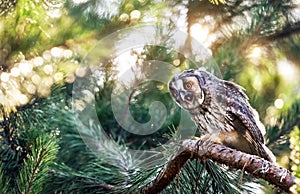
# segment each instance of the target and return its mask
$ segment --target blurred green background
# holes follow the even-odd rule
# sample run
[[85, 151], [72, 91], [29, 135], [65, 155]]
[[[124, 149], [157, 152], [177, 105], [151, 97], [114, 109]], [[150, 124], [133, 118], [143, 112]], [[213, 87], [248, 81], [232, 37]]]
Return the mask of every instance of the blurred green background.
[[[296, 176], [300, 178], [300, 129], [300, 2], [296, 0], [276, 1], [244, 1], [234, 0], [230, 1], [180, 0], [167, 1], [157, 0], [28, 0], [1, 0], [0, 5], [0, 153], [1, 174], [0, 193], [103, 193], [112, 192], [119, 193], [136, 192], [139, 187], [151, 179], [160, 168], [159, 166], [144, 174], [138, 167], [139, 159], [126, 152], [127, 148], [146, 150], [164, 143], [174, 136], [180, 120], [180, 109], [171, 99], [166, 85], [156, 82], [149, 82], [139, 85], [132, 93], [128, 103], [130, 113], [136, 121], [143, 123], [150, 121], [149, 106], [153, 100], [159, 100], [166, 106], [168, 117], [160, 130], [150, 135], [135, 135], [126, 131], [114, 117], [110, 103], [112, 90], [118, 83], [119, 73], [132, 68], [139, 69], [143, 73], [149, 73], [150, 66], [143, 65], [143, 61], [156, 60], [163, 61], [181, 70], [212, 64], [222, 78], [240, 84], [248, 95], [250, 103], [258, 112], [267, 129], [266, 140], [267, 144], [276, 156], [279, 164], [293, 171]], [[85, 79], [93, 73], [85, 64], [86, 57], [96, 45], [99, 53], [99, 61], [107, 61], [99, 74], [102, 81], [95, 92], [97, 114], [103, 128], [113, 141], [102, 143], [105, 148], [100, 158], [95, 156], [84, 143], [79, 135], [73, 120], [72, 87], [76, 79]], [[184, 54], [161, 46], [142, 45], [139, 49], [131, 49], [121, 60], [107, 55], [112, 49], [99, 45], [99, 41], [123, 28], [139, 26], [147, 23], [157, 27], [157, 33], [167, 41], [173, 32], [182, 31], [188, 35], [179, 47], [186, 49]], [[188, 193], [214, 192], [227, 193], [244, 191], [251, 192], [245, 185], [237, 182], [235, 186], [230, 185], [226, 180], [204, 175], [199, 176], [206, 180], [208, 189], [191, 175], [186, 175], [195, 181], [189, 182], [186, 176], [181, 178], [183, 186], [177, 187], [175, 182], [163, 192]], [[193, 48], [192, 39], [206, 48], [204, 60], [190, 60], [188, 56], [194, 56], [202, 52]], [[278, 191], [265, 183], [255, 180], [260, 192], [273, 193]], [[197, 167], [202, 164], [188, 164], [187, 169], [194, 169], [187, 174], [198, 174]], [[85, 109], [85, 102], [75, 102], [75, 106]], [[218, 183], [228, 183], [228, 187], [220, 187]], [[292, 190], [300, 193], [300, 185]], [[164, 26], [164, 32], [159, 26]]]

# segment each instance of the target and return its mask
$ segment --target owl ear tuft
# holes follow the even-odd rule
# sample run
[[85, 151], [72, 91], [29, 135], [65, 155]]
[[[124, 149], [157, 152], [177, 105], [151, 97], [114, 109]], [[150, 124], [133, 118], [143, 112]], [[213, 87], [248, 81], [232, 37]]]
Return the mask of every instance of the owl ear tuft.
[[195, 77], [197, 78], [199, 85], [199, 86], [203, 86], [205, 83], [206, 85], [205, 74], [202, 73], [203, 71], [199, 69], [200, 70], [195, 71]]

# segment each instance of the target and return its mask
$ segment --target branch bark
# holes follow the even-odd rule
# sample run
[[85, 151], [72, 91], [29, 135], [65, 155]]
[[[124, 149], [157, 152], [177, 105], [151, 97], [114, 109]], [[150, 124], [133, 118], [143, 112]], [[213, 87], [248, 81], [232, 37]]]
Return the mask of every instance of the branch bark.
[[146, 194], [147, 193], [158, 193], [168, 186], [176, 177], [189, 159], [194, 159], [203, 160], [210, 159], [221, 164], [224, 164], [232, 168], [243, 169], [257, 178], [261, 178], [278, 187], [286, 191], [288, 191], [295, 183], [295, 178], [290, 171], [284, 168], [280, 167], [275, 164], [265, 160], [257, 156], [252, 155], [241, 152], [219, 144], [213, 143], [203, 149], [205, 144], [203, 140], [199, 139], [200, 140], [185, 140], [181, 145], [180, 149], [169, 161], [156, 177], [155, 179], [140, 189], [140, 193]]

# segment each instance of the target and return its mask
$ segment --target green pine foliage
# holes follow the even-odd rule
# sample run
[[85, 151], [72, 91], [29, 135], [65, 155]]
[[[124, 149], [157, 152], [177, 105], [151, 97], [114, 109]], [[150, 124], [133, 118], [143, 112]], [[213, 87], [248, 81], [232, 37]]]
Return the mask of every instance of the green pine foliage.
[[7, 193], [10, 189], [9, 180], [5, 175], [4, 169], [1, 161], [0, 172], [0, 189], [1, 193]]
[[289, 134], [294, 130], [293, 135], [294, 133], [293, 138], [297, 132], [298, 131], [294, 128], [300, 127], [300, 121], [299, 117], [300, 111], [300, 101], [298, 100], [297, 99], [287, 111], [282, 113], [277, 119], [276, 124], [273, 126], [267, 126], [267, 130], [268, 144], [267, 144], [275, 154], [279, 156], [283, 153], [290, 152], [290, 144], [289, 140], [290, 136]]
[[[75, 53], [70, 62], [61, 63], [64, 78], [69, 76], [68, 72], [73, 72], [77, 63], [85, 63], [84, 57], [97, 41], [103, 37], [122, 28], [150, 21], [168, 26], [169, 32], [163, 35], [165, 45], [161, 46], [144, 45], [142, 53], [131, 51], [137, 57], [136, 68], [151, 72], [151, 66], [142, 67], [138, 61], [159, 60], [173, 65], [182, 70], [196, 67], [195, 61], [187, 59], [184, 55], [163, 46], [172, 45], [170, 38], [171, 34], [176, 32], [175, 21], [184, 15], [187, 28], [206, 16], [213, 17], [215, 22], [210, 31], [217, 34], [217, 40], [210, 46], [212, 57], [208, 63], [217, 64], [223, 79], [233, 81], [245, 87], [251, 103], [258, 111], [261, 119], [266, 125], [267, 146], [274, 152], [280, 162], [292, 170], [299, 178], [299, 141], [300, 115], [299, 83], [289, 83], [276, 65], [278, 61], [285, 59], [292, 62], [299, 67], [299, 21], [292, 15], [293, 1], [276, 2], [267, 0], [258, 2], [228, 1], [176, 1], [168, 2], [156, 0], [131, 0], [117, 1], [111, 0], [101, 1], [93, 0], [81, 1], [69, 0], [65, 2], [49, 0], [40, 1], [12, 0], [0, 1], [0, 73], [9, 72], [15, 63], [38, 56], [55, 46], [67, 47]], [[111, 94], [117, 82], [115, 65], [112, 60], [103, 68], [104, 83], [95, 94], [97, 114], [102, 127], [92, 123], [84, 128], [77, 127], [72, 106], [72, 81], [53, 86], [50, 97], [41, 97], [34, 94], [27, 104], [15, 108], [2, 107], [0, 101], [1, 113], [5, 113], [0, 121], [0, 193], [135, 193], [142, 187], [154, 179], [177, 149], [182, 139], [177, 132], [180, 119], [180, 109], [169, 96], [167, 86], [154, 81], [139, 84], [128, 101], [129, 113], [137, 122], [145, 123], [151, 119], [150, 106], [155, 99], [165, 105], [168, 116], [163, 124], [162, 129], [150, 135], [136, 135], [128, 132], [114, 117], [111, 105]], [[254, 180], [252, 176], [240, 170], [231, 169], [208, 160], [200, 161], [189, 161], [174, 180], [162, 193], [256, 193], [255, 187], [269, 188], [264, 181]], [[0, 75], [0, 99], [5, 98], [3, 79]], [[276, 98], [285, 101], [281, 108], [275, 107], [274, 102]], [[260, 51], [260, 55], [252, 55], [255, 48]], [[168, 145], [163, 144], [171, 139], [175, 140]], [[46, 63], [60, 63], [58, 59]], [[149, 158], [147, 151], [154, 148]], [[131, 15], [135, 10], [139, 17]], [[20, 82], [29, 82], [20, 77]], [[91, 76], [90, 71], [83, 76]], [[160, 146], [162, 150], [154, 150]], [[88, 146], [85, 140], [90, 140]], [[179, 64], [173, 62], [178, 59]], [[94, 136], [99, 137], [96, 142]], [[295, 190], [299, 192], [299, 186]]]
[[[36, 99], [34, 104], [25, 106], [19, 108], [17, 113], [11, 113], [10, 116], [1, 122], [2, 131], [1, 132], [1, 148], [0, 152], [1, 156], [1, 165], [2, 185], [3, 193], [39, 193], [43, 188], [44, 184], [47, 179], [50, 167], [54, 162], [56, 158], [56, 155], [59, 149], [56, 135], [57, 131], [53, 125], [49, 125], [54, 113], [53, 110], [53, 104], [58, 97], [57, 95], [53, 98], [45, 99]], [[51, 118], [49, 119], [46, 115], [47, 115]]]
[[184, 193], [188, 192], [195, 193], [236, 193], [236, 194], [244, 192], [249, 193], [255, 193], [250, 186], [244, 184], [248, 179], [251, 180], [246, 174], [246, 176], [241, 174], [240, 171], [232, 171], [224, 166], [216, 164], [210, 160], [206, 160], [204, 163], [197, 161], [189, 161], [184, 168], [180, 173], [178, 178], [174, 180], [172, 184], [167, 188], [165, 189], [163, 193], [169, 193], [173, 191], [177, 193]]
[[50, 165], [52, 165], [56, 157], [56, 154], [58, 150], [58, 146], [55, 138], [51, 137], [47, 137], [46, 135], [42, 137], [37, 137], [32, 144], [31, 153], [30, 157], [24, 161], [20, 171], [19, 176], [16, 182], [17, 188], [18, 188], [18, 192], [27, 194], [32, 193], [40, 193], [43, 189], [44, 184], [48, 177], [47, 175], [50, 170]]

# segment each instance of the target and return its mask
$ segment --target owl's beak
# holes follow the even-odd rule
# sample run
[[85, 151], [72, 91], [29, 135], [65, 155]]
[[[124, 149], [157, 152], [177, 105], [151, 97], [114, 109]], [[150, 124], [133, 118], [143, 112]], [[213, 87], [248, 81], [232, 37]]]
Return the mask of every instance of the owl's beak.
[[171, 81], [169, 85], [169, 90], [172, 96], [176, 101], [176, 102], [180, 103], [182, 102], [186, 102], [190, 104], [192, 103], [193, 97], [190, 93], [187, 93], [184, 91], [179, 90], [179, 92], [176, 88], [176, 86], [174, 86], [174, 82], [172, 85]]
[[180, 92], [180, 96], [182, 100], [190, 104], [194, 103], [193, 102], [193, 95], [190, 93], [184, 92]]

